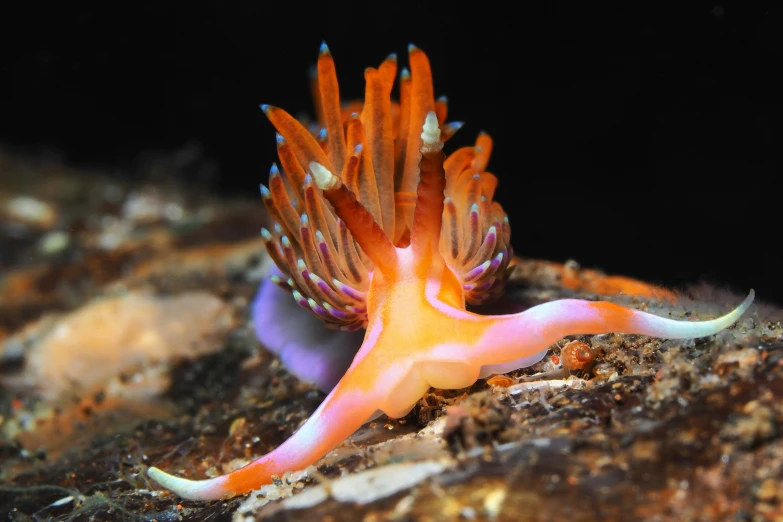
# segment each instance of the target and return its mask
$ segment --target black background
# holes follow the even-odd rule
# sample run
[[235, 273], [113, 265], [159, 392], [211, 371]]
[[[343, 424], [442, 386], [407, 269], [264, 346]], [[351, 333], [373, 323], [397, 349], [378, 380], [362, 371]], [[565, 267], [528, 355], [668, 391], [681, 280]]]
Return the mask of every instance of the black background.
[[194, 141], [221, 167], [211, 182], [213, 190], [254, 197], [275, 156], [273, 129], [258, 108], [259, 102], [280, 106], [295, 114], [312, 110], [306, 72], [326, 39], [336, 60], [344, 98], [363, 96], [363, 68], [378, 65], [389, 52], [398, 52], [400, 66], [406, 63], [407, 44], [412, 41], [428, 53], [433, 68], [436, 95], [449, 95], [450, 118], [467, 122], [450, 147], [471, 143], [479, 129], [492, 133], [496, 146], [489, 168], [501, 178], [498, 198], [511, 217], [514, 247], [519, 255], [557, 260], [576, 259], [582, 264], [678, 287], [704, 280], [743, 292], [754, 286], [760, 298], [783, 304], [783, 289], [778, 252], [782, 239], [779, 214], [783, 107], [780, 76], [783, 59], [783, 9], [754, 2], [715, 2], [648, 3], [536, 2], [493, 3], [421, 2], [229, 2], [25, 3], [3, 8], [0, 33], [0, 145], [27, 153], [54, 148], [72, 164], [110, 167], [125, 176], [139, 153], [153, 149], [170, 151]]

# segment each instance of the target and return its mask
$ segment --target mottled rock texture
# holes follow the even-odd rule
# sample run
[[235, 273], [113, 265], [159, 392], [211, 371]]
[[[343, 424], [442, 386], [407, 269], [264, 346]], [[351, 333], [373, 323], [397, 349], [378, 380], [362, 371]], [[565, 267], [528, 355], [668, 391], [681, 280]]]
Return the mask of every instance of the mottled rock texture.
[[[257, 231], [267, 221], [259, 201], [218, 199], [195, 187], [129, 182], [46, 163], [23, 161], [4, 154], [0, 206], [0, 520], [98, 521], [103, 520], [522, 520], [783, 520], [783, 402], [783, 330], [780, 310], [758, 304], [737, 326], [712, 338], [678, 342], [617, 334], [573, 337], [595, 351], [595, 366], [569, 374], [556, 366], [564, 340], [537, 366], [463, 390], [430, 392], [405, 419], [370, 422], [316, 466], [281, 477], [279, 482], [248, 496], [223, 502], [183, 502], [148, 481], [145, 471], [150, 464], [191, 477], [213, 476], [236, 468], [284, 441], [319, 404], [323, 393], [291, 376], [255, 339], [247, 310], [260, 278], [270, 267]], [[520, 259], [507, 296], [522, 308], [561, 297], [602, 298], [628, 282], [575, 266]], [[610, 297], [627, 305], [680, 318], [706, 318], [725, 312], [742, 299], [701, 287], [673, 302], [671, 293]]]

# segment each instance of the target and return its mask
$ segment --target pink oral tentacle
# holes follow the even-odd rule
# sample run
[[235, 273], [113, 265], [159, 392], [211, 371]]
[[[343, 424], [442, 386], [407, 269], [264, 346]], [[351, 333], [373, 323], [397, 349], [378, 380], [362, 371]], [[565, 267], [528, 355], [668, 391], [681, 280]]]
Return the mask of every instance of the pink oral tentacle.
[[227, 489], [228, 475], [219, 476], [211, 479], [201, 480], [191, 480], [171, 475], [155, 467], [148, 468], [148, 476], [167, 489], [173, 492], [181, 498], [192, 500], [212, 500], [219, 499], [231, 496], [231, 492]]
[[192, 500], [215, 500], [245, 493], [271, 482], [273, 475], [282, 476], [285, 472], [302, 469], [316, 462], [346, 439], [377, 411], [377, 398], [374, 393], [362, 392], [355, 388], [353, 372], [349, 371], [304, 424], [280, 446], [244, 467], [227, 475], [205, 480], [190, 480], [170, 475], [154, 467], [148, 470], [149, 476], [165, 488], [184, 498]]
[[477, 346], [472, 349], [468, 348], [466, 354], [474, 364], [486, 365], [498, 365], [529, 357], [533, 359], [549, 346], [565, 336], [580, 334], [600, 334], [614, 332], [675, 339], [697, 338], [713, 335], [734, 324], [746, 312], [753, 302], [754, 294], [752, 289], [745, 301], [729, 313], [715, 319], [702, 321], [678, 321], [607, 302], [597, 302], [569, 299], [545, 303], [520, 313], [506, 316], [474, 316], [474, 320], [490, 322]]

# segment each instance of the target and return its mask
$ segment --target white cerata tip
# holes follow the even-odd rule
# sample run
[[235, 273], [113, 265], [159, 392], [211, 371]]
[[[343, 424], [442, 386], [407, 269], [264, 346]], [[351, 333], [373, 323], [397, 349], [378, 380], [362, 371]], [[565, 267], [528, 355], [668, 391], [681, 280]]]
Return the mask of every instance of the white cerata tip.
[[429, 111], [426, 116], [421, 135], [423, 142], [421, 153], [440, 151], [443, 147], [443, 143], [440, 138], [441, 134], [438, 121], [434, 111]]
[[341, 181], [325, 167], [315, 161], [309, 163], [310, 170], [314, 176], [315, 182], [317, 187], [323, 190], [329, 190], [338, 187]]

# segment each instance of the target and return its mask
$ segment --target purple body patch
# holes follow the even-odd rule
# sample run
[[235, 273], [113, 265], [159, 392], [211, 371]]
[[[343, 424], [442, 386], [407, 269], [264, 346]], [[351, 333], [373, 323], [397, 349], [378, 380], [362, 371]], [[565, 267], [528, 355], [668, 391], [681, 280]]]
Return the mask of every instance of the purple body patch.
[[[365, 330], [350, 332], [331, 330], [325, 327], [324, 323], [311, 312], [303, 309], [298, 305], [290, 293], [280, 288], [266, 277], [262, 282], [252, 306], [252, 315], [257, 337], [264, 347], [279, 355], [285, 367], [303, 381], [315, 383], [321, 390], [328, 392], [335, 386], [350, 365], [361, 344], [365, 334]], [[285, 276], [275, 267], [272, 271], [272, 275]]]

